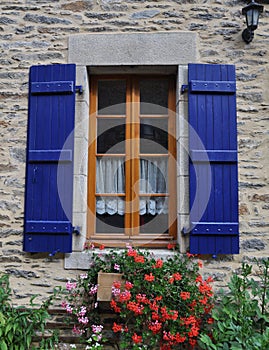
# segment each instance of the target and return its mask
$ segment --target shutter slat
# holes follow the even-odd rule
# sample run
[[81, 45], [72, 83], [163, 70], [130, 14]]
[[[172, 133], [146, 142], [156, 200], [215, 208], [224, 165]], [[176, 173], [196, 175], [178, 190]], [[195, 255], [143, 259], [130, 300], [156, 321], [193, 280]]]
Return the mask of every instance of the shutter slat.
[[239, 252], [238, 202], [237, 157], [237, 143], [236, 126], [235, 67], [231, 65], [217, 65], [189, 64], [189, 120], [191, 132], [189, 136], [190, 160], [190, 252], [196, 254], [235, 254]]
[[26, 180], [24, 233], [24, 250], [30, 252], [72, 252], [72, 234], [73, 168], [73, 141], [75, 102], [75, 65], [42, 65], [31, 67], [30, 72], [29, 95], [28, 128], [27, 155]]

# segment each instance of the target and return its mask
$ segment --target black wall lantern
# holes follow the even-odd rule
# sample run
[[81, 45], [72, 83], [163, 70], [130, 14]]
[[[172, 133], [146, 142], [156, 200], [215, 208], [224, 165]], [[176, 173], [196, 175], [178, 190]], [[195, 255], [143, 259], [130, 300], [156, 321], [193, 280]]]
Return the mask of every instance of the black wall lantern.
[[259, 15], [263, 12], [264, 6], [261, 5], [257, 3], [253, 0], [251, 0], [251, 1], [247, 6], [242, 9], [242, 14], [246, 16], [246, 20], [247, 28], [242, 32], [242, 36], [243, 40], [247, 43], [250, 43], [253, 39], [254, 35], [254, 31], [258, 28]]

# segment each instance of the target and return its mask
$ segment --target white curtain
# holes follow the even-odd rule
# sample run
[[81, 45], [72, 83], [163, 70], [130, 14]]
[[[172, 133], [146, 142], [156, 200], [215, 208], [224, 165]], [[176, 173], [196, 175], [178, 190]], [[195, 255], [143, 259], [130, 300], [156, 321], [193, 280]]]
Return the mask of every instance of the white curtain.
[[[96, 175], [96, 192], [105, 194], [114, 193], [125, 193], [125, 181], [124, 158], [116, 158], [104, 157], [102, 158], [97, 158]], [[110, 215], [117, 214], [124, 215], [125, 209], [125, 203], [123, 198], [119, 197], [110, 197], [105, 196], [101, 197], [97, 197], [96, 202], [96, 212], [101, 215], [106, 213]]]
[[[96, 192], [105, 194], [114, 193], [125, 193], [125, 181], [124, 158], [104, 157], [102, 158], [97, 158], [96, 179]], [[140, 162], [140, 195], [144, 193], [147, 194], [166, 193], [168, 176], [167, 171], [167, 158], [162, 158], [158, 159], [156, 158], [151, 160], [141, 159]], [[124, 215], [125, 209], [124, 199], [120, 197], [115, 197], [101, 196], [96, 198], [96, 210], [98, 214], [107, 214], [111, 215], [115, 214]], [[164, 197], [144, 197], [140, 196], [140, 215], [149, 214], [154, 215], [164, 213], [162, 214], [167, 214], [168, 210], [168, 199]]]
[[[168, 189], [168, 185], [167, 166], [167, 158], [161, 158], [159, 159], [150, 160], [142, 159], [140, 161], [140, 194], [147, 193], [166, 193]], [[168, 199], [164, 197], [141, 197], [140, 200], [140, 215], [149, 214], [153, 215], [160, 214], [167, 214], [168, 210]]]

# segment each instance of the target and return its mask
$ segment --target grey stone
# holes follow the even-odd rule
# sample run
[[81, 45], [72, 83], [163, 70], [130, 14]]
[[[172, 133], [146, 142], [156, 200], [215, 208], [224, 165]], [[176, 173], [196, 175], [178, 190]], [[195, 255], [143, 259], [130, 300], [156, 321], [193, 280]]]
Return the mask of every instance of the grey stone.
[[243, 182], [239, 182], [239, 187], [242, 188], [261, 188], [265, 186], [267, 185], [263, 183], [259, 183]]
[[26, 21], [28, 21], [38, 23], [55, 24], [64, 24], [68, 25], [72, 24], [72, 22], [68, 20], [62, 19], [55, 17], [49, 17], [40, 15], [26, 14], [23, 19]]
[[202, 57], [215, 56], [219, 54], [218, 51], [210, 49], [211, 50], [205, 50], [201, 52], [201, 55]]
[[[68, 61], [76, 64], [88, 66], [110, 66], [133, 65], [171, 65], [186, 64], [195, 61], [197, 53], [197, 37], [195, 33], [183, 32], [171, 32], [167, 33], [147, 33], [117, 34], [77, 35], [69, 37], [69, 56]], [[91, 50], [88, 49], [90, 46]]]
[[10, 202], [6, 200], [2, 200], [1, 202], [0, 200], [0, 209], [10, 211], [14, 213], [19, 209], [20, 209], [19, 205], [13, 202]]
[[238, 97], [239, 96], [246, 100], [254, 102], [262, 102], [263, 100], [262, 93], [258, 92], [250, 92], [246, 93], [238, 93]]
[[122, 1], [118, 0], [101, 0], [100, 3], [102, 9], [106, 11], [126, 11], [128, 8], [127, 4], [124, 4]]
[[62, 59], [63, 57], [64, 56], [60, 53], [55, 53], [51, 52], [53, 53], [43, 53], [37, 54], [39, 53], [27, 54], [17, 54], [12, 57], [14, 60], [21, 61], [25, 61], [29, 60], [34, 62], [34, 61], [38, 62], [39, 61], [43, 61], [53, 59]]
[[2, 256], [4, 255], [0, 256], [0, 263], [4, 263], [9, 262], [7, 263], [13, 262], [20, 263], [23, 261], [17, 256]]
[[15, 159], [20, 162], [23, 162], [24, 163], [26, 158], [25, 149], [17, 148], [11, 148], [10, 151], [11, 156]]
[[0, 17], [0, 24], [6, 24], [4, 25], [13, 24], [17, 22], [8, 17]]
[[97, 19], [100, 20], [108, 20], [106, 19], [116, 18], [120, 16], [120, 14], [116, 13], [111, 13], [107, 12], [103, 13], [90, 12], [86, 12], [85, 15], [86, 17], [91, 18]]
[[21, 247], [22, 243], [22, 240], [11, 240], [13, 241], [8, 241], [4, 244], [7, 246], [10, 246], [8, 245], [13, 246], [17, 246]]
[[208, 28], [208, 26], [204, 24], [198, 23], [192, 23], [188, 26], [189, 30], [193, 31], [196, 30], [207, 30]]
[[133, 13], [131, 16], [131, 18], [136, 19], [143, 19], [152, 18], [161, 13], [160, 12], [159, 10], [145, 10], [145, 11]]
[[269, 222], [259, 221], [255, 221], [257, 222], [250, 222], [249, 225], [251, 227], [267, 227], [269, 226]]
[[173, 17], [180, 18], [184, 18], [184, 14], [182, 12], [172, 11], [168, 11], [163, 13], [164, 17]]
[[0, 237], [6, 237], [4, 238], [14, 235], [21, 235], [23, 234], [22, 230], [8, 229], [4, 229], [0, 230]]
[[249, 251], [254, 251], [252, 250], [260, 251], [265, 249], [265, 245], [263, 241], [259, 239], [253, 238], [255, 239], [252, 239], [246, 240], [241, 243], [241, 246], [244, 250]]
[[26, 279], [33, 278], [39, 278], [39, 277], [36, 273], [32, 271], [28, 271], [15, 269], [6, 269], [6, 273], [8, 273], [17, 277], [21, 277]]
[[20, 34], [27, 34], [33, 31], [34, 30], [34, 26], [24, 26], [26, 27], [17, 28], [15, 33], [19, 35]]
[[245, 81], [243, 82], [255, 80], [257, 78], [257, 74], [250, 74], [242, 73], [238, 73], [237, 75], [237, 79], [240, 81]]

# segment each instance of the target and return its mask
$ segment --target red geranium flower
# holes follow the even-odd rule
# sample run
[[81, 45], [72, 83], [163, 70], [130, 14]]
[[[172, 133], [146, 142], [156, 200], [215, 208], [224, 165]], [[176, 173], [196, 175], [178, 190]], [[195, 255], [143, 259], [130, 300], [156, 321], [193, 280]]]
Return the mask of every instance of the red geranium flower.
[[138, 336], [135, 332], [132, 337], [133, 342], [137, 344], [141, 343], [142, 341], [142, 336]]
[[122, 326], [117, 324], [117, 323], [114, 322], [113, 325], [112, 329], [114, 333], [121, 332], [122, 328]]
[[180, 297], [184, 300], [190, 299], [190, 293], [188, 292], [181, 292], [180, 295]]
[[146, 274], [145, 275], [144, 280], [151, 282], [153, 282], [155, 278], [151, 272], [150, 275]]

